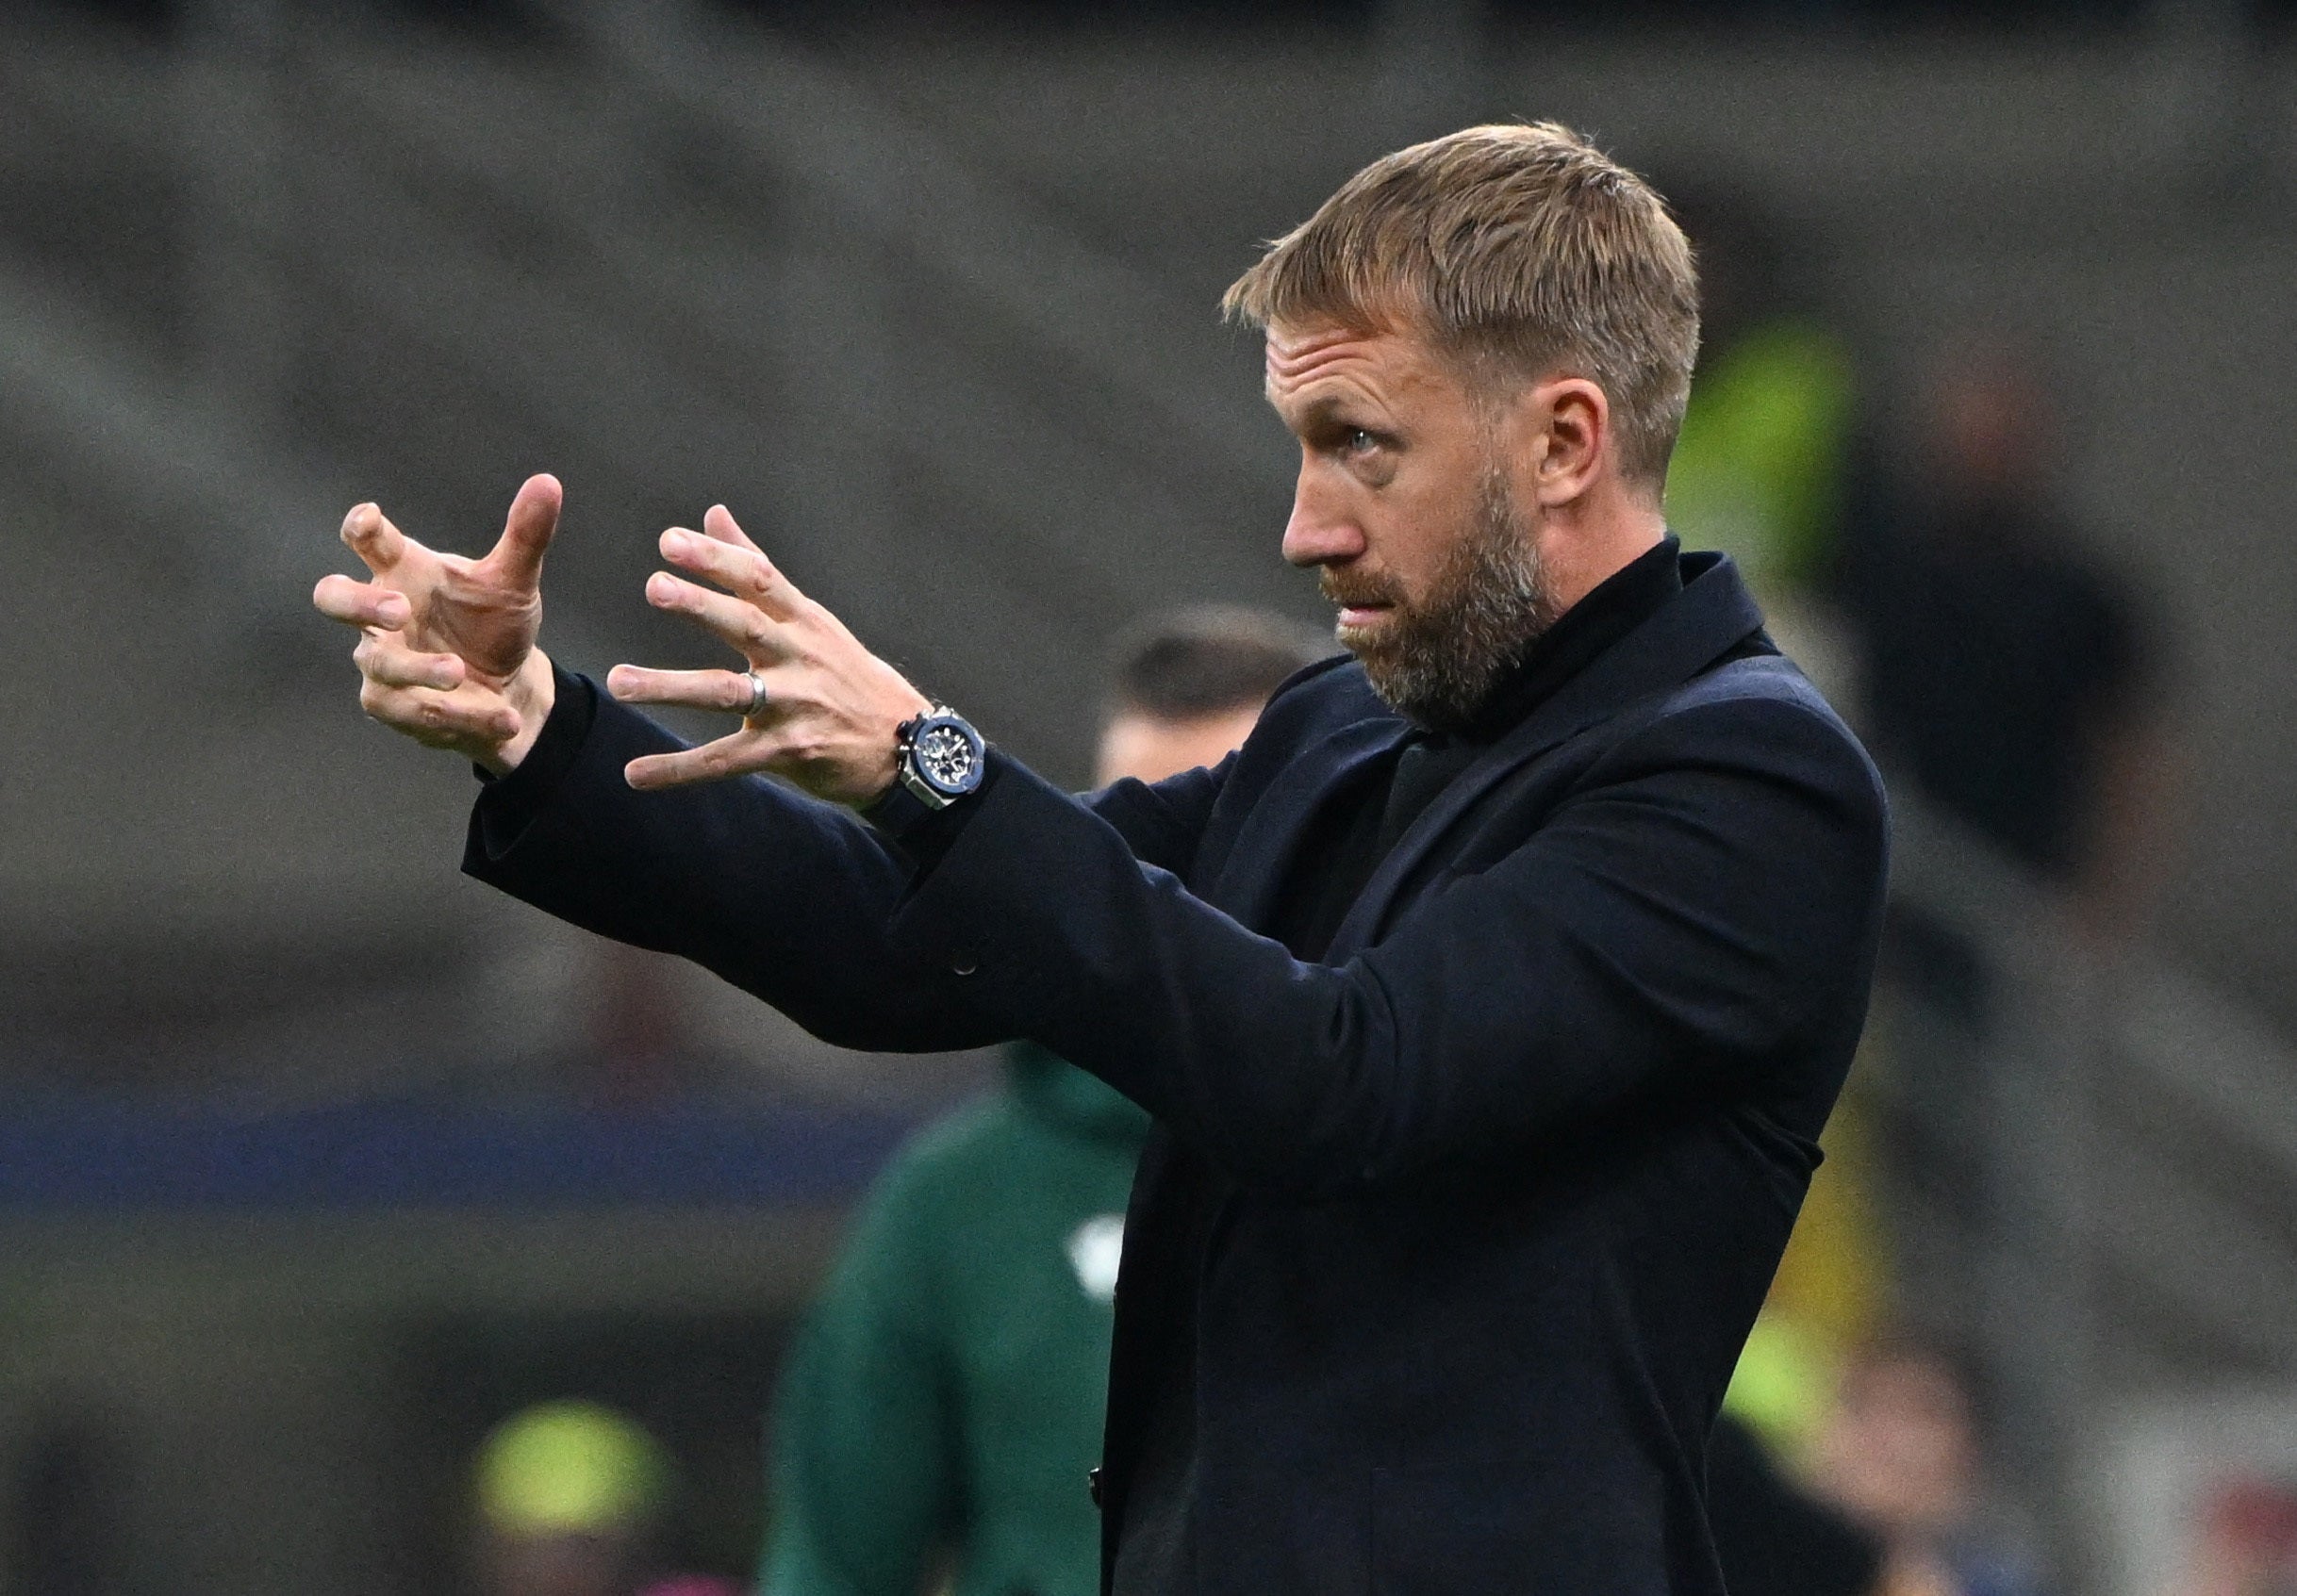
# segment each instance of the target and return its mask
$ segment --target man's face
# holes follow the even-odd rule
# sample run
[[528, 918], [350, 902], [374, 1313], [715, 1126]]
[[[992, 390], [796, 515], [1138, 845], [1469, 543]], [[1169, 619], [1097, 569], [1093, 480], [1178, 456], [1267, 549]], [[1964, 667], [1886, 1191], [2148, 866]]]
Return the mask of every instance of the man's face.
[[1978, 498], [2016, 497], [2046, 476], [2048, 458], [2048, 406], [2040, 384], [2007, 360], [1979, 358], [1956, 365], [1937, 378], [1932, 394], [1933, 424], [1940, 472], [1953, 491]]
[[1243, 744], [1258, 719], [1259, 706], [1248, 705], [1210, 716], [1174, 720], [1129, 711], [1115, 715], [1104, 728], [1098, 752], [1096, 784], [1103, 786], [1126, 777], [1151, 783], [1187, 770], [1215, 765]]
[[1929, 1358], [1921, 1356], [1882, 1359], [1853, 1368], [1844, 1377], [1833, 1409], [1820, 1434], [1814, 1459], [1826, 1492], [1856, 1516], [1892, 1534], [1940, 1535], [1953, 1530], [1967, 1511], [1975, 1451], [1966, 1394], [1950, 1371]]
[[1319, 568], [1324, 595], [1340, 607], [1334, 635], [1361, 660], [1375, 689], [1395, 708], [1427, 726], [1457, 726], [1479, 708], [1495, 683], [1553, 620], [1558, 607], [1538, 554], [1534, 518], [1521, 506], [1494, 411], [1426, 341], [1410, 334], [1272, 326], [1266, 343], [1266, 394], [1301, 445], [1301, 466], [1282, 551], [1293, 565]]
[[497, 1532], [487, 1534], [480, 1548], [480, 1584], [488, 1596], [620, 1596], [634, 1588], [634, 1549], [624, 1537], [613, 1532], [594, 1534], [570, 1531], [557, 1534], [515, 1534]]

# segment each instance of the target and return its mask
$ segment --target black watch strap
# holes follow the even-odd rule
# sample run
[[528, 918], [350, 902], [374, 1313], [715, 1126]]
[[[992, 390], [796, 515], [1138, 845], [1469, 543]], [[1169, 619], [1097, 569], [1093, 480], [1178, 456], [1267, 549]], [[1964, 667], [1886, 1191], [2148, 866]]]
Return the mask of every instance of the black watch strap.
[[884, 792], [860, 810], [861, 817], [873, 828], [899, 841], [914, 831], [918, 823], [940, 812], [923, 802], [898, 779]]

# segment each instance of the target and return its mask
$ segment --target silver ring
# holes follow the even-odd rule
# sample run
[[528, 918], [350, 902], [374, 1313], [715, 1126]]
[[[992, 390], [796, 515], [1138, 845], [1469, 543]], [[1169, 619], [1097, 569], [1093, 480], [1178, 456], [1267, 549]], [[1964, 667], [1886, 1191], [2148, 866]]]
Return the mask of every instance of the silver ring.
[[759, 670], [753, 668], [745, 673], [751, 689], [750, 702], [740, 711], [745, 719], [756, 716], [764, 711], [768, 701], [768, 693], [767, 683]]

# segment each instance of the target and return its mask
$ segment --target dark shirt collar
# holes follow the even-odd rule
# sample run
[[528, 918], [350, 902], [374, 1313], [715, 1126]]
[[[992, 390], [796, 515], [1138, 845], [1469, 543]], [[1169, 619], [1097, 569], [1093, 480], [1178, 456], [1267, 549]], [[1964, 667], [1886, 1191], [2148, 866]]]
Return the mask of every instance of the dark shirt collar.
[[1593, 589], [1534, 642], [1520, 664], [1503, 678], [1471, 723], [1458, 733], [1462, 741], [1480, 745], [1496, 741], [1611, 647], [1644, 622], [1683, 588], [1678, 566], [1679, 541], [1670, 535]]

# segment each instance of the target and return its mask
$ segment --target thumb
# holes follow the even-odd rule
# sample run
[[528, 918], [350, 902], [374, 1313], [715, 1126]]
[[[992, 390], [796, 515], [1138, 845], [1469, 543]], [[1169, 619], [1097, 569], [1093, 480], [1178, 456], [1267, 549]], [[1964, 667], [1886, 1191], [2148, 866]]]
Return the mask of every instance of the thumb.
[[544, 556], [554, 535], [563, 502], [563, 489], [557, 479], [547, 472], [532, 476], [521, 485], [509, 509], [504, 533], [488, 558], [504, 581], [531, 591], [538, 585]]

